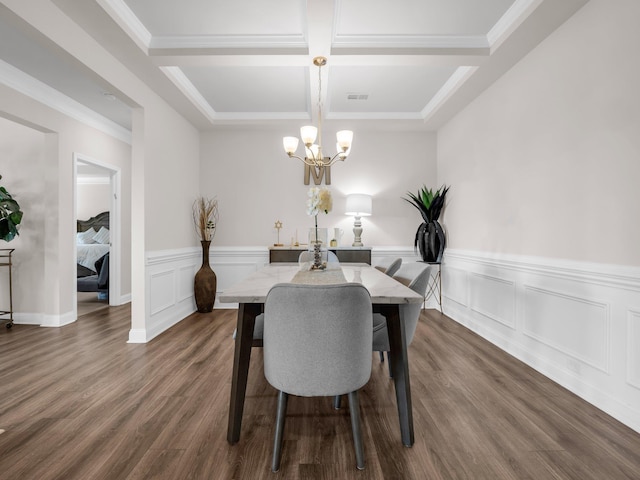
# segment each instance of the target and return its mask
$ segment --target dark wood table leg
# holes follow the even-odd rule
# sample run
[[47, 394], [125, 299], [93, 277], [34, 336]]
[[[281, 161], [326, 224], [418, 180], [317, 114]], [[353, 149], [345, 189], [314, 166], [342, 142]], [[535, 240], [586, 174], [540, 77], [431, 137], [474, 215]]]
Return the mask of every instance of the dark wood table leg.
[[238, 310], [233, 369], [229, 410], [227, 439], [230, 444], [234, 444], [239, 441], [247, 382], [255, 321], [255, 317], [262, 311], [262, 304], [240, 304]]
[[404, 326], [400, 320], [398, 305], [379, 305], [379, 311], [386, 317], [390, 346], [390, 367], [393, 373], [393, 379], [395, 383], [396, 397], [402, 441], [404, 445], [409, 447], [414, 444], [414, 436], [410, 385], [409, 368], [406, 341], [404, 330]]

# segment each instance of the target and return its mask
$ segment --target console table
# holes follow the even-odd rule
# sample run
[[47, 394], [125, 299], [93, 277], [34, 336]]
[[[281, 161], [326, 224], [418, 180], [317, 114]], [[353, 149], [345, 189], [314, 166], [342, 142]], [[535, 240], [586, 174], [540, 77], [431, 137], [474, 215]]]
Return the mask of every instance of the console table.
[[[329, 247], [328, 250], [334, 252], [341, 263], [362, 263], [371, 264], [371, 247]], [[301, 252], [309, 250], [306, 246], [294, 247], [289, 246], [285, 247], [269, 247], [269, 263], [297, 262]]]

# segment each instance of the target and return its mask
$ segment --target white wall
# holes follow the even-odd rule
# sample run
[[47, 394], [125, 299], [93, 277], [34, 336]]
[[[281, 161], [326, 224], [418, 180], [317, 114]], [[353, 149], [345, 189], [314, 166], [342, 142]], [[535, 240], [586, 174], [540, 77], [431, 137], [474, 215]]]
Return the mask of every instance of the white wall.
[[[3, 178], [0, 183], [18, 202], [24, 214], [19, 229], [20, 235], [10, 242], [0, 241], [0, 248], [16, 249], [13, 253], [13, 306], [15, 312], [44, 312], [44, 292], [43, 275], [45, 234], [44, 225], [44, 202], [42, 193], [44, 189], [44, 149], [45, 135], [41, 132], [0, 117], [0, 174]], [[9, 310], [8, 269], [3, 267], [0, 271], [0, 310]], [[31, 288], [15, 288], [28, 284]], [[20, 315], [17, 316], [16, 321], [20, 321]]]
[[[280, 236], [281, 243], [289, 244], [298, 230], [298, 240], [306, 242], [307, 229], [313, 225], [313, 218], [306, 216], [305, 207], [309, 186], [304, 185], [304, 166], [299, 160], [288, 158], [282, 147], [282, 137], [297, 132], [284, 129], [228, 128], [202, 134], [200, 191], [205, 195], [218, 197], [220, 212], [219, 229], [214, 240], [214, 246], [267, 246], [276, 242], [275, 220], [279, 220], [284, 224]], [[364, 231], [363, 242], [369, 246], [412, 246], [416, 229], [421, 221], [419, 213], [402, 199], [408, 190], [416, 191], [424, 184], [436, 187], [435, 135], [422, 132], [410, 132], [370, 131], [354, 127], [354, 141], [351, 156], [344, 162], [339, 162], [332, 167], [331, 178], [334, 203], [332, 213], [318, 215], [319, 227], [339, 227], [345, 230], [342, 244], [351, 245], [353, 238], [353, 218], [344, 215], [345, 196], [350, 193], [367, 193], [373, 195], [373, 215], [362, 219]], [[323, 136], [330, 152], [336, 147], [328, 139], [335, 139], [335, 131], [325, 127]]]
[[158, 98], [149, 98], [145, 108], [145, 137], [144, 150], [145, 172], [145, 232], [146, 250], [150, 251], [199, 245], [192, 233], [191, 204], [198, 194], [199, 175], [200, 171], [199, 132], [194, 127]]
[[444, 271], [445, 313], [640, 432], [640, 303], [640, 195], [637, 188], [640, 177], [640, 59], [638, 55], [640, 3], [635, 0], [592, 0], [438, 132], [438, 180], [451, 186], [444, 219], [449, 242]]
[[640, 36], [636, 23], [640, 15], [640, 3], [634, 0], [592, 1], [438, 132], [438, 180], [452, 186], [445, 219], [450, 247], [513, 254], [535, 255], [563, 259], [640, 266], [640, 195], [637, 188], [640, 175], [640, 94], [640, 58], [637, 53]]
[[84, 183], [78, 180], [77, 189], [77, 218], [80, 220], [86, 220], [100, 213], [110, 210], [110, 205], [111, 187], [108, 179], [103, 183]]

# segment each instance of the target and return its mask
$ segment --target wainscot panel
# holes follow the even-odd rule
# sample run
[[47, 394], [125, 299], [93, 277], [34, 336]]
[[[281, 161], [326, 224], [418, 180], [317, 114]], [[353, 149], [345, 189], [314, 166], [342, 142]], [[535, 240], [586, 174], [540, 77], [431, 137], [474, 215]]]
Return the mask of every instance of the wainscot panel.
[[470, 300], [469, 305], [472, 310], [494, 321], [511, 328], [515, 329], [515, 283], [511, 280], [506, 280], [493, 276], [471, 273], [469, 277], [470, 285]]
[[628, 321], [627, 368], [628, 373], [627, 380], [630, 385], [636, 388], [640, 389], [640, 310], [630, 310], [628, 312]]
[[543, 258], [501, 255], [446, 249], [443, 267], [443, 309], [447, 315], [640, 433], [640, 310], [637, 305], [640, 292], [640, 268], [566, 261]]

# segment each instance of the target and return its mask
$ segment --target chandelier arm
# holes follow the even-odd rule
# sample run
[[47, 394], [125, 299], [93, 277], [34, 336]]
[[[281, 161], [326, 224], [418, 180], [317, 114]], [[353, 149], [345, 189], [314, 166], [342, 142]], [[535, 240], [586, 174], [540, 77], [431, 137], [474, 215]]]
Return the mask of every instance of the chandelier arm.
[[309, 166], [317, 166], [316, 162], [310, 161], [305, 157], [305, 158], [292, 154], [290, 154], [289, 157], [291, 158], [295, 158], [301, 161], [305, 164]]
[[328, 161], [330, 162], [326, 162], [325, 161], [324, 166], [330, 166], [337, 162], [338, 161], [343, 161], [348, 157], [343, 157], [339, 156], [344, 152], [339, 152]]

